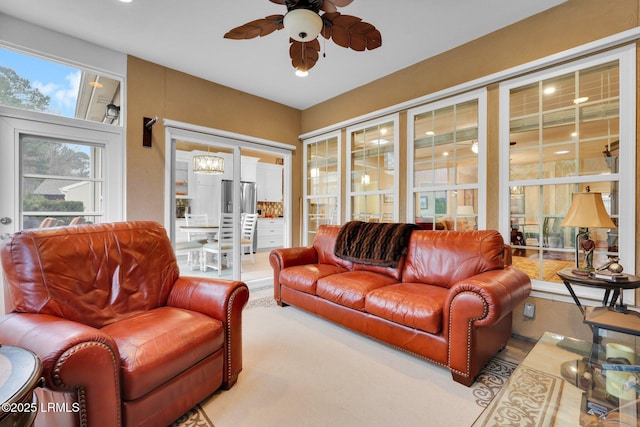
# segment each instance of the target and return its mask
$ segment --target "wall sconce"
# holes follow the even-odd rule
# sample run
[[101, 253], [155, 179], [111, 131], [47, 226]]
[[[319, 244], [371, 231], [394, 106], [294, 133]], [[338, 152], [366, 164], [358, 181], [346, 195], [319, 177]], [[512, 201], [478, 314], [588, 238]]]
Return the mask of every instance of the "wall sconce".
[[152, 147], [152, 127], [158, 120], [157, 116], [152, 119], [147, 117], [143, 117], [143, 146], [148, 148]]
[[120, 106], [117, 106], [113, 104], [108, 104], [106, 107], [105, 118], [111, 120], [111, 122], [118, 120], [120, 112]]

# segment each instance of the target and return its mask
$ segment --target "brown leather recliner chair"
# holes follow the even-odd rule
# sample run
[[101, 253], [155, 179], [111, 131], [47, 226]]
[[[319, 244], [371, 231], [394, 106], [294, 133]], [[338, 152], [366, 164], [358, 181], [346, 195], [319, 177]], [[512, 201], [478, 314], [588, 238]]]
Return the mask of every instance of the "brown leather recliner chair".
[[155, 222], [125, 222], [121, 223], [61, 227], [18, 232], [2, 242], [0, 250], [7, 294], [8, 314], [0, 319], [0, 343], [28, 348], [42, 359], [45, 388], [38, 391], [44, 408], [54, 408], [37, 416], [36, 424], [51, 426], [159, 426], [169, 424], [220, 387], [228, 389], [235, 383], [242, 368], [241, 322], [243, 309], [249, 297], [249, 290], [243, 282], [179, 276], [178, 265], [165, 229]]

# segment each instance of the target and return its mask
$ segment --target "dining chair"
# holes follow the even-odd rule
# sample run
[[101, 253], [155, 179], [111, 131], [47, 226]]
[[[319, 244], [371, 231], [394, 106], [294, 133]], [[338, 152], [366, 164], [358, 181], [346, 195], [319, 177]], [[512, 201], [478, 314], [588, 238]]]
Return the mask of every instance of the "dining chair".
[[87, 222], [85, 217], [79, 216], [75, 216], [69, 223], [69, 225], [77, 225], [86, 224]]
[[39, 228], [47, 228], [54, 227], [60, 225], [57, 219], [52, 217], [45, 217], [41, 222], [39, 226]]
[[[217, 270], [220, 277], [222, 269], [222, 259], [225, 254], [229, 254], [232, 252], [233, 244], [233, 236], [234, 226], [233, 213], [220, 213], [219, 224], [217, 238], [215, 241], [205, 243], [202, 248], [202, 255], [204, 258], [204, 262], [205, 268], [210, 267]], [[209, 254], [214, 255], [214, 261], [210, 263], [207, 256]], [[229, 265], [229, 260], [227, 255], [227, 268]]]
[[[201, 262], [202, 247], [207, 240], [206, 234], [202, 233], [187, 232], [187, 241], [181, 242], [177, 242], [175, 246], [175, 251], [176, 255], [187, 254], [187, 263], [193, 269], [199, 266], [201, 270], [204, 269], [204, 263]], [[191, 226], [208, 225], [208, 214], [185, 214], [185, 222], [187, 226]]]
[[242, 228], [241, 241], [242, 253], [245, 254], [247, 250], [250, 255], [252, 264], [255, 264], [255, 261], [253, 247], [254, 238], [258, 215], [254, 213], [255, 214], [243, 213]]

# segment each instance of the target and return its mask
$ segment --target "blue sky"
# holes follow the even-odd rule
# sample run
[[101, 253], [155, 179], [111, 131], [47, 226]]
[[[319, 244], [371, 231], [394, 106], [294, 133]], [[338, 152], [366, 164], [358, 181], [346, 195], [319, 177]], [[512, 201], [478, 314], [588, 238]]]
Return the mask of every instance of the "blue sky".
[[0, 48], [0, 65], [14, 70], [20, 76], [29, 80], [32, 86], [51, 98], [49, 109], [51, 113], [57, 114], [68, 117], [74, 117], [81, 71], [67, 66]]

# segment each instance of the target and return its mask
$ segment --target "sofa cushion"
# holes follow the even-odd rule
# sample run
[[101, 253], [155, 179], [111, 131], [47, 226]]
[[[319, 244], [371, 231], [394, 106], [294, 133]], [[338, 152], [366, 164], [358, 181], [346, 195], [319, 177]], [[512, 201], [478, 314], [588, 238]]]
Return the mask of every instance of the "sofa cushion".
[[342, 267], [346, 269], [351, 269], [351, 261], [339, 258], [334, 253], [337, 237], [340, 231], [341, 226], [335, 225], [321, 225], [318, 229], [315, 236], [313, 246], [317, 253], [318, 257], [318, 263], [323, 264], [328, 264]]
[[388, 267], [357, 263], [354, 262], [352, 267], [353, 271], [358, 270], [370, 271], [374, 272], [387, 275], [393, 278], [398, 281], [401, 279], [401, 274], [404, 264], [405, 257], [404, 256], [400, 258], [396, 267]]
[[306, 264], [308, 265], [293, 266], [282, 270], [280, 274], [280, 284], [296, 290], [314, 295], [316, 294], [316, 284], [318, 280], [324, 277], [349, 271], [343, 267], [327, 264]]
[[436, 285], [449, 288], [459, 282], [481, 272], [504, 268], [504, 242], [501, 235], [496, 231], [492, 230], [464, 231], [427, 231], [419, 230], [412, 233], [402, 275], [402, 281], [406, 283], [423, 283]]
[[443, 307], [449, 291], [445, 288], [417, 283], [401, 283], [372, 290], [365, 298], [365, 311], [392, 322], [433, 334], [440, 334], [442, 327]]
[[371, 291], [375, 289], [397, 283], [399, 283], [389, 276], [369, 271], [352, 271], [343, 273], [331, 275], [321, 279], [317, 282], [316, 294], [322, 298], [346, 307], [361, 311], [364, 310], [365, 296]]
[[141, 397], [150, 391], [180, 374], [223, 347], [224, 343], [224, 329], [222, 323], [203, 314], [178, 308], [168, 307], [161, 307], [106, 326], [100, 330], [113, 337], [117, 344], [120, 354], [122, 393], [123, 400], [130, 401]]

